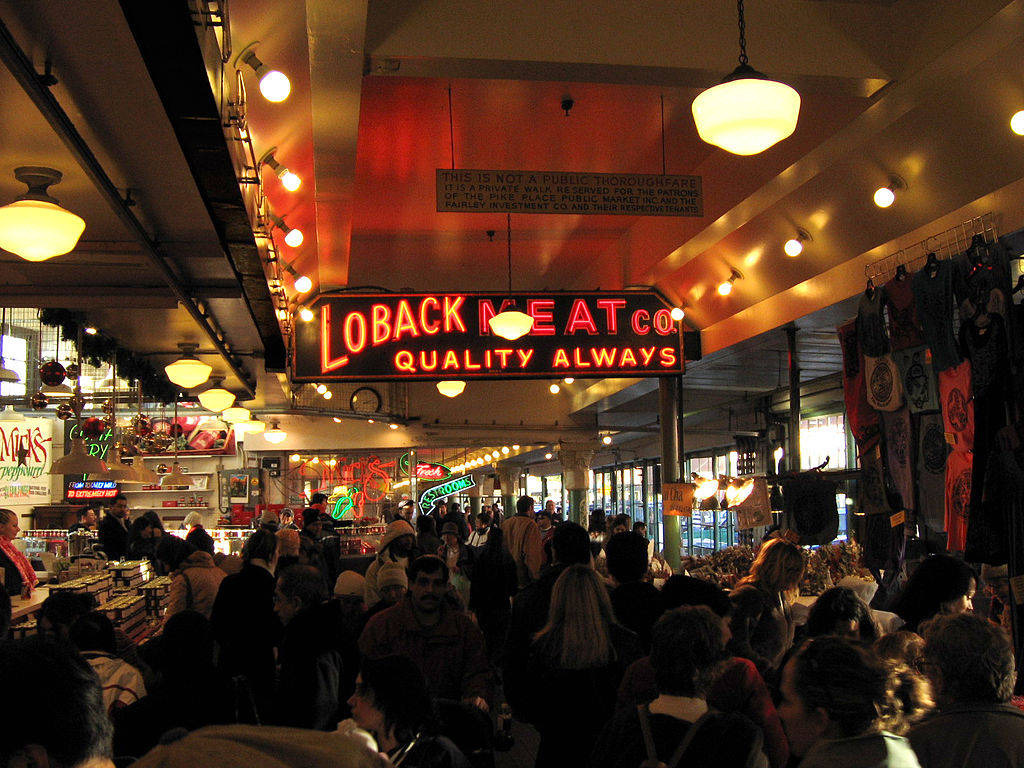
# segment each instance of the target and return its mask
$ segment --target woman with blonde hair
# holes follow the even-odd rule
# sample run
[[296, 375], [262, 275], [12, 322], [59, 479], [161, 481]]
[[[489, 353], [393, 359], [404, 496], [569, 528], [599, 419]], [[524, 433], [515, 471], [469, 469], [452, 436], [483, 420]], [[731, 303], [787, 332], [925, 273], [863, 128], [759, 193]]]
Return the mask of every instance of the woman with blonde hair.
[[626, 667], [641, 655], [636, 635], [623, 627], [616, 621], [607, 589], [596, 572], [589, 566], [577, 564], [566, 569], [555, 583], [546, 624], [535, 636], [531, 646], [528, 679], [523, 687], [527, 697], [523, 708], [526, 719], [535, 725], [541, 736], [536, 763], [537, 768], [586, 764], [594, 741], [613, 712], [618, 687]]
[[763, 543], [752, 565], [750, 574], [740, 581], [730, 598], [735, 604], [756, 606], [756, 610], [736, 611], [731, 626], [737, 655], [746, 656], [742, 649], [749, 648], [757, 658], [750, 659], [756, 663], [762, 661], [768, 670], [776, 669], [793, 643], [795, 627], [791, 607], [799, 595], [799, 586], [804, 574], [806, 563], [803, 551], [796, 545], [779, 537]]

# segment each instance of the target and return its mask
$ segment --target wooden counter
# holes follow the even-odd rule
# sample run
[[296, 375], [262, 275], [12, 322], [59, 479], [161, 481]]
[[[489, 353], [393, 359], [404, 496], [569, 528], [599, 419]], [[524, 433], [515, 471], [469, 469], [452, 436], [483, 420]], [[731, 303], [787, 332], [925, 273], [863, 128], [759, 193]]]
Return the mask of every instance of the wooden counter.
[[33, 592], [31, 597], [27, 600], [20, 597], [12, 597], [12, 621], [16, 621], [36, 613], [40, 608], [44, 600], [48, 597], [49, 591], [48, 587], [37, 587]]

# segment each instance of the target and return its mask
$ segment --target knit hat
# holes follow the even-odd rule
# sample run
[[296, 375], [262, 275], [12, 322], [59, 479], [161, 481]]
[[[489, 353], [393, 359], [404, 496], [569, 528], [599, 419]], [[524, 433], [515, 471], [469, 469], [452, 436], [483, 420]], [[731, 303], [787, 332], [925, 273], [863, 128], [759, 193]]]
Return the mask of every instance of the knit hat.
[[277, 552], [279, 557], [292, 556], [298, 556], [300, 548], [300, 542], [298, 530], [284, 528], [277, 531], [276, 535], [278, 543]]
[[443, 524], [441, 530], [441, 535], [450, 534], [457, 536], [459, 535], [459, 530], [457, 524], [450, 521]]
[[405, 569], [400, 565], [396, 563], [392, 564], [387, 564], [379, 569], [377, 577], [378, 581], [378, 589], [382, 589], [390, 586], [401, 586], [404, 588], [408, 588], [408, 578]]
[[364, 576], [353, 570], [348, 570], [341, 573], [338, 577], [334, 586], [333, 594], [337, 597], [349, 596], [363, 598], [365, 591], [365, 580]]
[[407, 535], [415, 536], [415, 531], [407, 521], [399, 519], [392, 522], [388, 525], [379, 545], [379, 551], [383, 551], [390, 543], [400, 536]]
[[202, 525], [203, 521], [202, 515], [196, 511], [192, 511], [184, 518], [184, 524], [189, 527], [197, 525]]
[[260, 521], [261, 524], [278, 524], [278, 515], [269, 508], [264, 510], [261, 516]]
[[302, 515], [304, 528], [321, 521], [321, 513], [315, 508], [310, 507], [303, 510]]

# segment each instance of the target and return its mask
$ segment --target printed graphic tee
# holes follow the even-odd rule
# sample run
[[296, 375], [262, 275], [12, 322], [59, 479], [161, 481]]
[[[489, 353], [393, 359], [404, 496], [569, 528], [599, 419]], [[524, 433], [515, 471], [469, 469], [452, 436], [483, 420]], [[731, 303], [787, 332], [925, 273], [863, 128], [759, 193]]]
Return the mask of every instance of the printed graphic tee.
[[916, 413], [938, 411], [940, 407], [939, 402], [937, 382], [932, 366], [930, 350], [925, 345], [893, 352], [893, 357], [899, 369], [905, 398], [911, 413]]
[[873, 357], [865, 355], [864, 360], [868, 403], [875, 409], [881, 411], [896, 411], [903, 405], [903, 393], [900, 373], [891, 355], [886, 354], [880, 357]]

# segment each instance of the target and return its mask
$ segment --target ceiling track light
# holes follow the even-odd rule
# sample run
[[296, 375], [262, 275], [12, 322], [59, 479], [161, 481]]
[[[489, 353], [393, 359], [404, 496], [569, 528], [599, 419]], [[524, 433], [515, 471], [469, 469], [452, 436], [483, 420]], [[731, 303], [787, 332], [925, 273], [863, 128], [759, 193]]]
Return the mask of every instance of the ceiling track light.
[[165, 366], [165, 371], [169, 380], [174, 384], [185, 389], [191, 389], [205, 383], [209, 378], [213, 368], [195, 357], [195, 353], [199, 345], [192, 343], [179, 343], [178, 346], [182, 353], [179, 359]]
[[784, 243], [783, 249], [787, 256], [792, 257], [798, 257], [803, 251], [805, 242], [810, 242], [812, 239], [808, 232], [798, 227], [796, 237], [788, 240]]
[[249, 66], [258, 78], [260, 91], [264, 98], [271, 102], [278, 103], [287, 99], [290, 93], [290, 81], [286, 75], [279, 71], [270, 68], [259, 59], [255, 52], [258, 41], [250, 44], [244, 48], [235, 61], [236, 69], [240, 63]]
[[283, 218], [272, 213], [268, 213], [268, 217], [274, 226], [285, 233], [285, 243], [291, 247], [296, 248], [302, 244], [304, 237], [301, 230], [290, 227]]
[[887, 185], [879, 188], [874, 192], [873, 199], [875, 206], [882, 208], [889, 208], [895, 201], [897, 192], [907, 188], [906, 182], [900, 176], [892, 175]]
[[304, 322], [311, 322], [314, 318], [314, 314], [312, 310], [308, 307], [304, 307], [300, 309], [298, 314], [300, 319]]
[[718, 294], [724, 297], [730, 295], [737, 280], [742, 279], [743, 275], [733, 267], [730, 277], [717, 286], [717, 290]]
[[0, 248], [15, 254], [28, 261], [38, 262], [68, 253], [75, 247], [85, 227], [85, 220], [60, 206], [59, 202], [48, 193], [48, 187], [61, 182], [62, 174], [58, 171], [48, 167], [23, 166], [14, 169], [15, 178], [28, 186], [28, 190], [13, 202], [0, 208]]
[[287, 190], [293, 192], [297, 190], [301, 185], [301, 178], [293, 172], [276, 160], [275, 154], [277, 147], [272, 147], [261, 156], [258, 162], [259, 167], [265, 165], [272, 169], [279, 179], [283, 187]]
[[[509, 340], [515, 340], [529, 333], [533, 329], [534, 320], [532, 316], [514, 309], [510, 309], [502, 311], [489, 319], [489, 325], [492, 332], [499, 337]], [[509, 302], [514, 305], [511, 298], [512, 294], [512, 269], [511, 236], [510, 214], [507, 214], [507, 253]]]
[[749, 66], [746, 50], [744, 0], [737, 0], [740, 54], [738, 67], [723, 79], [721, 83], [700, 93], [692, 103], [692, 112], [699, 136], [704, 141], [738, 155], [758, 154], [791, 135], [797, 124], [800, 106], [800, 97], [796, 90], [785, 84], [774, 80]]
[[312, 280], [307, 276], [299, 273], [292, 264], [283, 264], [282, 267], [284, 271], [291, 275], [294, 279], [294, 287], [297, 293], [305, 293], [311, 290], [313, 286]]

